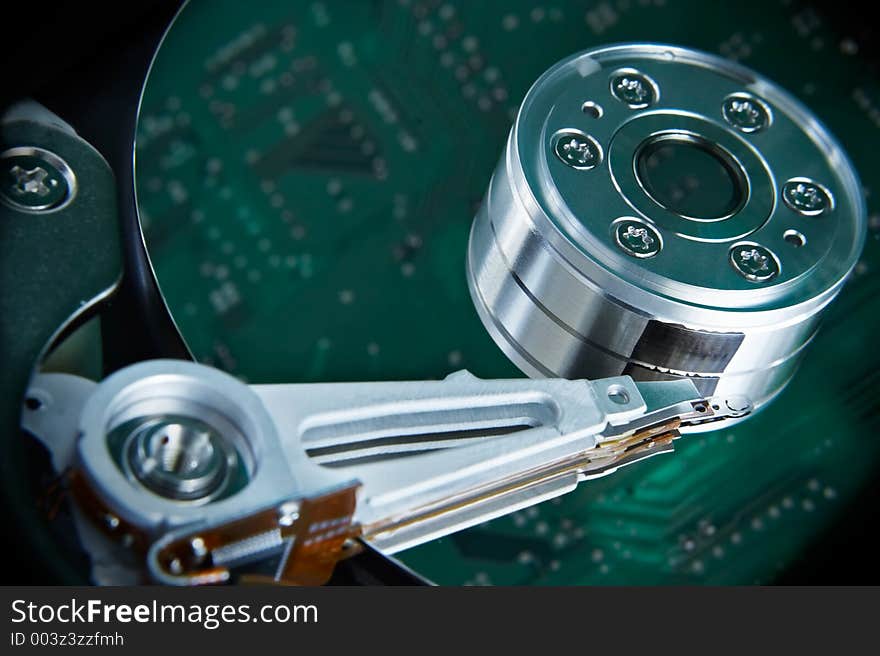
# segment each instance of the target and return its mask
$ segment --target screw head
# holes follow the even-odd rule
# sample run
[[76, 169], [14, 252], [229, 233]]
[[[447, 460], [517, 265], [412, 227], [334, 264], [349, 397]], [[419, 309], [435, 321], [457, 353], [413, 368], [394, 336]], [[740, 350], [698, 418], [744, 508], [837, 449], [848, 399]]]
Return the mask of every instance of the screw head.
[[55, 155], [42, 149], [30, 147], [16, 147], [0, 154], [0, 199], [12, 208], [30, 212], [42, 212], [58, 208], [72, 198], [75, 181], [72, 171], [65, 162]]
[[612, 76], [610, 86], [612, 95], [632, 109], [642, 109], [654, 104], [659, 96], [658, 86], [650, 77], [634, 69], [624, 69], [617, 72]]
[[227, 486], [230, 477], [238, 462], [237, 454], [214, 428], [198, 420], [170, 415], [147, 417], [133, 424], [127, 446], [127, 464], [133, 476], [148, 489], [163, 497], [180, 501], [204, 501], [219, 496]]
[[777, 276], [780, 271], [779, 261], [773, 252], [761, 245], [747, 242], [742, 242], [733, 246], [730, 251], [730, 262], [733, 267], [740, 275], [753, 282], [766, 282]]
[[594, 138], [578, 130], [561, 130], [555, 134], [552, 140], [552, 148], [558, 158], [567, 165], [580, 170], [589, 170], [601, 163], [603, 155], [601, 146]]
[[662, 242], [659, 233], [651, 226], [641, 221], [632, 219], [624, 219], [615, 223], [613, 228], [615, 241], [624, 252], [631, 256], [639, 258], [650, 258], [659, 253], [662, 247]]
[[786, 182], [782, 191], [782, 199], [789, 208], [801, 214], [809, 216], [816, 216], [831, 210], [833, 206], [833, 198], [830, 192], [823, 186], [807, 178], [793, 178]]
[[745, 133], [754, 133], [762, 130], [769, 126], [771, 121], [771, 112], [764, 102], [753, 96], [743, 93], [729, 95], [722, 103], [722, 114], [727, 123], [738, 130]]

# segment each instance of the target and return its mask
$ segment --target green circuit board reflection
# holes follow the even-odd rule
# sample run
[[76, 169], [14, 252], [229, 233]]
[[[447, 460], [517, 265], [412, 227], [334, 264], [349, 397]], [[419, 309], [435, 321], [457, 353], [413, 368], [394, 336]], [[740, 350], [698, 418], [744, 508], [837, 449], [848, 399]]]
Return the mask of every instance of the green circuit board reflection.
[[193, 2], [185, 7], [160, 49], [145, 91], [136, 145], [137, 192], [149, 252], [171, 311], [196, 357], [252, 382], [321, 381], [438, 378], [463, 367], [482, 377], [520, 376], [485, 333], [472, 306], [465, 282], [464, 257], [469, 227], [520, 102], [531, 82], [552, 63], [576, 51], [611, 42], [649, 40], [691, 46], [739, 60], [780, 83], [805, 101], [844, 143], [859, 170], [868, 196], [871, 227], [864, 256], [793, 383], [769, 409], [740, 427], [681, 439], [674, 455], [655, 458], [581, 487], [569, 495], [403, 553], [403, 560], [439, 584], [743, 584], [773, 581], [838, 514], [880, 463], [877, 381], [880, 349], [869, 347], [880, 318], [880, 219], [872, 189], [878, 191], [876, 154], [880, 149], [880, 87], [861, 67], [854, 42], [832, 32], [815, 10], [788, 2], [731, 3], [725, 7], [693, 0], [635, 0], [473, 3], [408, 0], [329, 2]]

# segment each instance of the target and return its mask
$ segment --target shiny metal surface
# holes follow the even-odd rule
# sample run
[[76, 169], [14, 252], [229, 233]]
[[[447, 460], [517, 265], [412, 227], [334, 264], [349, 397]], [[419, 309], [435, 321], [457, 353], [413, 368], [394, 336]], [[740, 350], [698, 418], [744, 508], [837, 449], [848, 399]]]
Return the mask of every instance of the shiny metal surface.
[[[821, 312], [837, 294], [861, 252], [865, 230], [865, 209], [857, 176], [841, 147], [805, 107], [779, 87], [742, 67], [712, 55], [664, 45], [636, 44], [609, 47], [572, 56], [548, 70], [527, 93], [472, 230], [468, 256], [468, 280], [474, 303], [487, 329], [506, 354], [530, 376], [597, 378], [627, 374], [638, 380], [690, 379], [704, 395], [724, 399], [743, 394], [760, 408], [788, 382], [817, 327]], [[670, 145], [680, 150], [696, 149], [697, 170], [681, 170], [682, 185], [661, 199], [646, 177], [652, 166], [672, 166], [645, 159]], [[605, 156], [588, 170], [571, 166], [555, 153], [553, 135], [566, 132], [586, 135]], [[710, 173], [701, 162], [716, 160], [729, 198], [716, 198], [700, 183]], [[710, 208], [701, 214], [689, 208]]]
[[[40, 410], [24, 414], [24, 426], [50, 449], [57, 470], [75, 469], [104, 506], [99, 517], [113, 529], [132, 526], [157, 552], [190, 534], [273, 511], [276, 526], [217, 546], [212, 562], [242, 562], [282, 548], [281, 530], [295, 524], [302, 503], [354, 485], [358, 488], [350, 535], [361, 535], [389, 554], [571, 491], [580, 481], [606, 475], [630, 463], [670, 450], [681, 424], [717, 421], [750, 413], [751, 406], [741, 398], [735, 407], [702, 397], [690, 381], [636, 384], [627, 375], [600, 380], [481, 380], [462, 370], [441, 381], [301, 384], [249, 386], [207, 365], [171, 360], [143, 362], [121, 370], [97, 385], [62, 373], [36, 376], [28, 395], [46, 402]], [[231, 450], [219, 447], [221, 440], [239, 453], [246, 470], [242, 487], [230, 495], [213, 497], [217, 457]], [[125, 448], [138, 459], [134, 462], [114, 456], [114, 434], [127, 426], [135, 426]], [[94, 536], [79, 513], [76, 522], [89, 540], [89, 551], [102, 560], [113, 550]], [[192, 583], [179, 572], [165, 571], [155, 559], [151, 566], [154, 577], [166, 583]], [[167, 455], [158, 484], [143, 464], [147, 459], [160, 460]]]
[[237, 459], [236, 452], [219, 433], [205, 423], [189, 417], [160, 416], [145, 418], [134, 426], [124, 447], [123, 464], [130, 470], [132, 477], [157, 494], [181, 501], [203, 502], [209, 500], [222, 492], [234, 469]]

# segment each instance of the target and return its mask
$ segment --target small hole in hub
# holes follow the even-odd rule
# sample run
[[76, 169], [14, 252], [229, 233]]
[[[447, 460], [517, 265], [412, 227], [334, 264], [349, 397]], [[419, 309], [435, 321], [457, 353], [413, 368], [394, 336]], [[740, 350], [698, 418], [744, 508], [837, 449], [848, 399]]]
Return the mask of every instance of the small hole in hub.
[[597, 119], [601, 118], [604, 113], [602, 106], [592, 101], [587, 101], [583, 103], [582, 108], [583, 113], [592, 118]]
[[792, 245], [797, 248], [804, 246], [806, 243], [806, 238], [803, 234], [796, 230], [791, 229], [784, 232], [783, 238], [786, 242]]
[[25, 405], [28, 410], [35, 411], [39, 410], [43, 406], [43, 402], [39, 399], [35, 397], [28, 397], [25, 401]]

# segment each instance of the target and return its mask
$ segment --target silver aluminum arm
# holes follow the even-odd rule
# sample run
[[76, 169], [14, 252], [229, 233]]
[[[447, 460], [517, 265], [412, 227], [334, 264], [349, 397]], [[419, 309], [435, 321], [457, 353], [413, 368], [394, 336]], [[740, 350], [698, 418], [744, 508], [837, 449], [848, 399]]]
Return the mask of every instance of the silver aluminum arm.
[[718, 403], [702, 397], [690, 381], [635, 383], [627, 376], [592, 381], [555, 379], [481, 380], [462, 370], [440, 381], [248, 385], [214, 368], [182, 361], [151, 361], [132, 365], [98, 384], [65, 374], [38, 374], [30, 388], [31, 409], [25, 411], [24, 426], [51, 450], [57, 471], [74, 471], [72, 485], [80, 519], [88, 517], [113, 537], [144, 552], [151, 576], [163, 583], [188, 584], [224, 581], [234, 565], [283, 553], [276, 580], [318, 583], [356, 537], [362, 537], [389, 554], [568, 492], [581, 480], [611, 473], [621, 466], [669, 450], [680, 426], [745, 415], [751, 409], [747, 401]]

